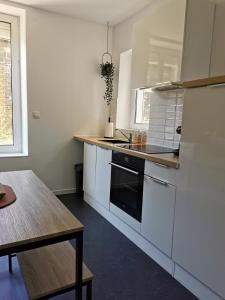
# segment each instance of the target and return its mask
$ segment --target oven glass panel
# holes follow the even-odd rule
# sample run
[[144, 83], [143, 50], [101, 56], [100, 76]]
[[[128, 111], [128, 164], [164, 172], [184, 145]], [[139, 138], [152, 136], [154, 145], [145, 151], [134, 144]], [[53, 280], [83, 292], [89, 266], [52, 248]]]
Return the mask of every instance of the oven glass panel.
[[140, 222], [141, 222], [142, 207], [143, 185], [143, 175], [136, 175], [129, 172], [125, 170], [120, 169], [112, 165], [111, 180], [111, 184], [110, 201], [115, 205]]

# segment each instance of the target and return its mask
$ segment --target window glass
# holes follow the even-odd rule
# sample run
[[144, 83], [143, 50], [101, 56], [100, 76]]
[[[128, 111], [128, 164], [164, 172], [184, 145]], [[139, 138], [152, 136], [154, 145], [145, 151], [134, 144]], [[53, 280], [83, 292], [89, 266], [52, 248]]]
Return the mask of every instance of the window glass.
[[11, 24], [4, 22], [0, 22], [0, 145], [13, 145], [13, 116], [12, 81], [12, 74], [11, 69], [12, 71], [11, 46]]
[[150, 116], [150, 92], [147, 92], [143, 90], [138, 90], [136, 93], [135, 118], [135, 123], [138, 124], [149, 124]]

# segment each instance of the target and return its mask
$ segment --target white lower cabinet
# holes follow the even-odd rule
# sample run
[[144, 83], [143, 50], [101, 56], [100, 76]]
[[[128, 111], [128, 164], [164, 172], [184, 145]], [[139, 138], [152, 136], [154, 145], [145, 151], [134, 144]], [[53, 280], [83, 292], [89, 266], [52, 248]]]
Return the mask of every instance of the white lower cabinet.
[[145, 175], [144, 183], [143, 200], [142, 219], [141, 230], [141, 234], [163, 252], [171, 258], [172, 252], [173, 224], [174, 220], [175, 196], [176, 192], [176, 188], [172, 185], [166, 182], [167, 181], [160, 180], [154, 177], [147, 176]]
[[108, 149], [100, 148], [102, 147], [97, 147], [97, 151], [96, 170], [96, 188], [95, 199], [102, 204], [105, 208], [109, 209], [110, 193], [111, 173], [111, 165], [109, 164], [111, 161], [112, 155], [112, 151]]
[[93, 197], [95, 197], [96, 188], [95, 179], [96, 167], [96, 163], [97, 147], [94, 145], [86, 143], [84, 143], [84, 165], [83, 184], [83, 188], [84, 192], [85, 192]]

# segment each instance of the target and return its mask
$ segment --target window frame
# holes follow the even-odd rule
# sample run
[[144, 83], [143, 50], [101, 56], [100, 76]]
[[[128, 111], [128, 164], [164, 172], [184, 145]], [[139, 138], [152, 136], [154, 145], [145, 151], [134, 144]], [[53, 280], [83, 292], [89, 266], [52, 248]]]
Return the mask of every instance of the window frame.
[[[11, 25], [11, 59], [12, 63], [11, 68], [12, 101], [13, 105], [13, 145], [0, 145], [0, 157], [5, 157], [28, 156], [28, 146], [27, 137], [28, 133], [27, 128], [27, 101], [26, 68], [26, 49], [25, 26], [25, 11], [21, 9], [4, 5], [0, 5], [0, 21], [12, 24]], [[12, 14], [9, 12], [12, 11]]]

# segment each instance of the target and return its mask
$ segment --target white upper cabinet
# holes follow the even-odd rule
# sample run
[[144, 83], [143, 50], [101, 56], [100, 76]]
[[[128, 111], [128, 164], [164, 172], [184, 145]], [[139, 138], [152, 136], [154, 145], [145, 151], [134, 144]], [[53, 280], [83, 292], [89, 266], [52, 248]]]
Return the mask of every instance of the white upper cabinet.
[[158, 83], [173, 81], [180, 81], [183, 44], [186, 4], [186, 0], [166, 0], [157, 5], [150, 14], [134, 24], [133, 35], [133, 40], [132, 71], [131, 88], [151, 87]]
[[[210, 63], [211, 55], [212, 42], [213, 36], [214, 14], [215, 4], [210, 0], [188, 0], [187, 2], [186, 19], [184, 45], [181, 78], [182, 81], [186, 81], [204, 78], [210, 77], [209, 76]], [[223, 21], [223, 27], [220, 28], [221, 36], [223, 33], [223, 28], [225, 24], [225, 20], [220, 20]], [[225, 50], [225, 41], [223, 43], [224, 48]], [[225, 68], [225, 61], [224, 66]]]
[[220, 2], [218, 1], [215, 8], [215, 14], [214, 27], [212, 45], [212, 52], [210, 68], [210, 77], [225, 75], [225, 40], [224, 36], [225, 20], [225, 1], [221, 0]]
[[111, 174], [111, 167], [110, 163], [112, 158], [112, 151], [108, 149], [104, 149], [100, 147], [97, 147], [97, 151], [96, 172], [96, 190], [95, 197], [98, 202], [106, 208], [109, 209], [110, 194]]
[[96, 156], [97, 152], [96, 147], [97, 146], [85, 143], [84, 144], [84, 165], [83, 184], [83, 188], [84, 192], [85, 192], [93, 197], [95, 196], [95, 190], [96, 192], [95, 186], [95, 182], [96, 178], [95, 174], [96, 162]]

